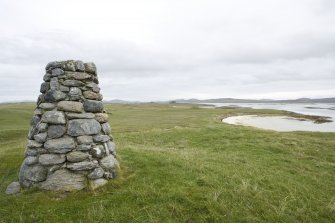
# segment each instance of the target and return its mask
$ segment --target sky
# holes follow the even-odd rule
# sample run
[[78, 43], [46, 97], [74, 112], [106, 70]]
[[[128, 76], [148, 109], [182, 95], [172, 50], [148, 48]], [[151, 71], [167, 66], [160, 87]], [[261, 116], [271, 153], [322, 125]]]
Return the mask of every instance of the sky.
[[205, 99], [212, 98], [289, 99], [305, 97], [318, 98], [335, 96], [335, 0], [155, 0], [97, 0], [93, 1], [81, 0], [29, 0], [0, 0], [0, 102], [33, 100], [37, 99], [45, 71], [45, 65], [51, 61], [59, 61], [71, 59], [94, 62], [97, 66], [101, 89], [105, 100], [117, 99], [147, 101], [193, 98]]

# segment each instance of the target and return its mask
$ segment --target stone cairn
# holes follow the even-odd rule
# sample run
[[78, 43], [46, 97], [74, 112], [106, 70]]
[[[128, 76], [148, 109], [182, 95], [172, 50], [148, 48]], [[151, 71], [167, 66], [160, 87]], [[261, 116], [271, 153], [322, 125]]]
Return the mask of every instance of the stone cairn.
[[67, 191], [78, 190], [88, 187], [94, 189], [107, 183], [107, 180], [115, 177], [117, 164], [115, 147], [111, 133], [111, 128], [108, 122], [108, 116], [104, 109], [100, 92], [95, 64], [71, 60], [59, 62], [51, 62], [46, 65], [46, 72], [40, 90], [41, 94], [38, 98], [37, 105], [32, 120], [25, 153], [25, 157], [19, 173], [19, 182], [13, 182], [7, 189], [7, 193], [14, 193], [20, 186], [24, 188], [36, 187], [47, 190]]

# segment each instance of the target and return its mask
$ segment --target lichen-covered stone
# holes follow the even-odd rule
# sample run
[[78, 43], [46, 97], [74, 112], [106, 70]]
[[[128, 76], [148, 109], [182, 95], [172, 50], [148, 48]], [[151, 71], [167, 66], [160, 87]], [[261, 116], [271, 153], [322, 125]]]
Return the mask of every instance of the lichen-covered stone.
[[36, 141], [40, 143], [44, 143], [45, 142], [47, 137], [47, 133], [44, 132], [34, 135], [35, 142]]
[[81, 136], [77, 137], [77, 140], [78, 144], [91, 144], [93, 141], [93, 137], [91, 136], [83, 135], [85, 136]]
[[89, 158], [89, 154], [87, 153], [86, 153], [79, 151], [75, 151], [68, 153], [66, 156], [68, 161], [71, 162], [79, 162], [85, 160]]
[[95, 119], [100, 123], [104, 123], [108, 121], [108, 115], [105, 113], [95, 113], [94, 116], [95, 114]]
[[81, 71], [84, 72], [85, 71], [85, 67], [83, 62], [79, 60], [75, 61], [75, 67], [77, 71]]
[[59, 108], [57, 109], [61, 111], [74, 112], [81, 113], [83, 110], [83, 104], [81, 102], [69, 101], [60, 101], [57, 106]]
[[101, 94], [93, 92], [94, 91], [85, 91], [84, 90], [83, 95], [86, 99], [97, 100], [101, 101], [103, 97], [102, 96]]
[[79, 80], [83, 80], [91, 78], [91, 75], [87, 73], [79, 72], [66, 72], [65, 74], [66, 78], [71, 79]]
[[56, 106], [56, 104], [52, 103], [40, 103], [38, 107], [45, 110], [53, 110]]
[[113, 169], [118, 162], [117, 161], [114, 157], [115, 156], [110, 155], [105, 157], [99, 161], [101, 167], [106, 170], [110, 170]]
[[50, 90], [48, 91], [47, 91], [44, 97], [44, 101], [47, 102], [52, 102], [50, 103], [60, 101], [65, 99], [67, 95], [64, 92], [56, 90]]
[[99, 168], [95, 168], [89, 175], [88, 173], [88, 178], [93, 179], [95, 179], [102, 178], [104, 174], [104, 170], [100, 167], [97, 167]]
[[57, 191], [70, 191], [81, 190], [85, 188], [86, 186], [85, 181], [85, 177], [82, 175], [73, 173], [65, 169], [61, 169], [56, 171], [52, 174], [50, 174], [46, 180], [39, 185], [41, 189]]
[[46, 132], [48, 127], [48, 124], [46, 123], [39, 123], [37, 127], [39, 133], [40, 132]]
[[76, 87], [71, 87], [69, 93], [70, 100], [74, 101], [79, 100], [80, 100], [82, 96], [82, 92], [81, 89], [80, 89]]
[[53, 90], [59, 90], [59, 86], [60, 86], [58, 79], [59, 78], [54, 77], [52, 79], [51, 77], [50, 84], [50, 89]]
[[91, 88], [93, 92], [99, 93], [100, 92], [100, 88], [99, 87], [96, 83], [92, 82], [90, 82], [86, 84], [86, 87], [90, 88], [90, 90]]
[[42, 146], [43, 144], [40, 143], [34, 140], [27, 140], [27, 147], [30, 148], [37, 148]]
[[83, 162], [69, 163], [67, 164], [67, 168], [74, 171], [89, 170], [91, 170], [97, 167], [97, 164], [96, 164], [91, 161], [81, 161]]
[[89, 73], [96, 74], [96, 67], [94, 63], [90, 62], [91, 63], [84, 63], [85, 68], [85, 72]]
[[16, 194], [20, 192], [21, 188], [21, 186], [19, 182], [13, 182], [7, 186], [5, 193], [9, 195]]
[[52, 70], [51, 73], [52, 76], [55, 77], [59, 76], [64, 74], [64, 71], [63, 70], [59, 68], [56, 68]]
[[62, 65], [62, 69], [66, 71], [75, 71], [76, 69], [74, 61], [65, 61], [67, 62], [63, 62]]
[[103, 132], [107, 135], [111, 134], [112, 131], [110, 126], [108, 122], [101, 124]]
[[67, 113], [66, 115], [68, 119], [94, 119], [95, 117], [96, 116], [92, 113]]
[[43, 165], [54, 165], [64, 163], [66, 159], [65, 160], [65, 155], [63, 154], [43, 154], [39, 156], [39, 163]]
[[110, 137], [107, 135], [94, 135], [93, 137], [93, 141], [96, 142], [106, 142], [110, 140]]
[[48, 111], [44, 113], [42, 117], [42, 122], [53, 124], [65, 124], [66, 122], [65, 116], [63, 112], [57, 111]]
[[62, 83], [64, 86], [73, 87], [79, 87], [84, 85], [85, 84], [81, 81], [75, 80], [66, 80]]
[[65, 133], [66, 131], [66, 127], [63, 125], [50, 125], [48, 128], [47, 135], [49, 139], [53, 139], [62, 137]]
[[23, 164], [20, 170], [19, 177], [20, 183], [24, 181], [25, 180], [27, 180], [35, 182], [40, 182], [45, 180], [47, 176], [47, 170], [46, 168], [39, 165], [29, 166], [24, 163]]
[[101, 125], [94, 119], [72, 119], [74, 120], [69, 120], [67, 134], [71, 136], [91, 135], [93, 135], [98, 134], [101, 130]]
[[98, 112], [102, 112], [103, 110], [103, 103], [100, 101], [90, 100], [86, 100], [84, 103], [84, 110], [87, 112], [94, 112], [92, 113]]
[[90, 187], [94, 190], [98, 188], [107, 184], [108, 182], [106, 179], [102, 178], [98, 179], [97, 179], [90, 181]]
[[36, 164], [38, 162], [38, 158], [35, 156], [27, 156], [24, 160], [23, 162], [24, 164], [29, 166], [32, 165]]
[[43, 93], [47, 92], [50, 88], [50, 86], [49, 82], [45, 82], [43, 83], [42, 83], [40, 88], [40, 92]]
[[72, 150], [76, 147], [74, 139], [69, 137], [62, 137], [64, 138], [55, 139], [51, 139], [46, 141], [44, 145], [45, 149], [52, 153], [66, 153]]

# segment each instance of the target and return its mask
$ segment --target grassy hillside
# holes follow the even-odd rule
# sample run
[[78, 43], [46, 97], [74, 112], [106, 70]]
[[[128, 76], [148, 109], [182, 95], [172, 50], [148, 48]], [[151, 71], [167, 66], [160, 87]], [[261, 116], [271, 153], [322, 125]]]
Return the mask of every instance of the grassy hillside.
[[271, 113], [285, 113], [278, 111], [242, 109], [206, 109], [188, 105], [110, 105], [106, 107], [109, 114], [115, 140], [118, 146], [118, 157], [122, 168], [117, 179], [110, 182], [107, 186], [96, 191], [83, 191], [72, 193], [43, 192], [36, 190], [25, 192], [17, 196], [7, 196], [4, 192], [8, 184], [17, 179], [17, 175], [22, 159], [30, 121], [34, 104], [8, 104], [0, 106], [0, 222], [335, 222], [335, 133], [280, 133], [247, 127], [226, 125], [220, 122], [220, 118], [230, 114]]

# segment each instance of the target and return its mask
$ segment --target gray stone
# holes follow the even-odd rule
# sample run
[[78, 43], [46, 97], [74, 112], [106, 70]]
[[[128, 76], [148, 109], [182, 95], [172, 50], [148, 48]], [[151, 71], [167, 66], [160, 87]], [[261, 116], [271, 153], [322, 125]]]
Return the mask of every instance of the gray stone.
[[43, 113], [44, 112], [40, 109], [36, 108], [34, 111], [34, 115], [42, 115]]
[[115, 159], [113, 155], [109, 155], [100, 160], [100, 162], [99, 162], [101, 167], [105, 170], [110, 170], [114, 168], [118, 163], [116, 159]]
[[67, 72], [65, 73], [66, 77], [66, 78], [71, 79], [79, 80], [83, 80], [91, 78], [91, 75], [87, 73], [79, 72]]
[[62, 63], [62, 68], [66, 71], [76, 71], [76, 69], [74, 61], [66, 61]]
[[40, 182], [45, 180], [47, 176], [47, 169], [39, 165], [31, 166], [26, 165], [23, 163], [21, 167], [19, 175], [19, 179], [20, 183], [24, 181], [25, 180], [27, 180], [35, 182]]
[[40, 116], [36, 115], [32, 117], [31, 122], [32, 123], [30, 123], [32, 127], [36, 127], [37, 125], [40, 121]]
[[34, 140], [27, 140], [27, 148], [37, 148], [42, 146], [43, 144], [40, 143]]
[[67, 95], [63, 92], [55, 90], [51, 90], [47, 91], [47, 92], [44, 97], [45, 102], [52, 102], [50, 103], [60, 101], [65, 99]]
[[66, 92], [66, 93], [70, 91], [70, 88], [62, 85], [60, 85], [59, 89], [61, 90], [59, 91], [65, 92]]
[[48, 129], [47, 136], [48, 134], [48, 138], [52, 139], [56, 138], [59, 138], [63, 136], [64, 135], [66, 131], [66, 127], [62, 125], [50, 125]]
[[39, 156], [39, 163], [41, 163], [43, 165], [54, 165], [64, 163], [66, 159], [65, 160], [65, 155], [63, 154], [43, 154]]
[[95, 190], [96, 189], [107, 184], [108, 182], [106, 179], [102, 178], [98, 179], [97, 179], [90, 181], [90, 185], [91, 189]]
[[97, 77], [93, 77], [92, 79], [94, 83], [99, 84], [99, 81], [98, 81]]
[[23, 163], [24, 161], [24, 164], [29, 166], [32, 165], [36, 164], [38, 162], [38, 158], [35, 156], [28, 156], [24, 159]]
[[104, 123], [101, 125], [102, 127], [103, 132], [107, 135], [111, 134], [112, 131], [110, 126], [109, 123]]
[[38, 154], [37, 150], [35, 147], [34, 149], [30, 148], [26, 148], [25, 152], [25, 156], [37, 156]]
[[101, 92], [100, 91], [100, 88], [99, 87], [96, 83], [92, 82], [90, 82], [86, 84], [86, 87], [93, 89], [91, 90], [97, 93]]
[[93, 179], [95, 179], [102, 178], [104, 174], [104, 170], [100, 167], [97, 167], [99, 168], [95, 168], [89, 175], [88, 173], [88, 178]]
[[100, 123], [104, 123], [108, 121], [108, 114], [104, 113], [96, 113], [95, 115], [95, 119]]
[[91, 136], [83, 135], [85, 136], [81, 136], [77, 137], [78, 144], [89, 144], [93, 143], [93, 137]]
[[50, 88], [50, 86], [49, 82], [45, 82], [43, 83], [42, 83], [40, 88], [40, 92], [43, 93], [47, 92]]
[[59, 68], [56, 68], [52, 70], [51, 73], [52, 76], [55, 77], [59, 76], [64, 74], [64, 71], [63, 70]]
[[58, 104], [58, 110], [70, 112], [74, 112], [81, 113], [83, 110], [83, 104], [81, 102], [69, 101], [60, 101]]
[[66, 80], [62, 83], [64, 86], [73, 87], [79, 87], [84, 85], [84, 83], [80, 81], [76, 80]]
[[87, 100], [84, 103], [84, 110], [87, 112], [102, 112], [103, 110], [103, 103], [101, 101]]
[[101, 94], [93, 92], [94, 91], [85, 91], [84, 90], [83, 95], [86, 99], [97, 100], [101, 101], [103, 97], [102, 96]]
[[80, 89], [76, 87], [71, 87], [69, 93], [70, 100], [80, 100], [82, 96], [82, 93]]
[[63, 169], [61, 169], [56, 171], [48, 176], [47, 180], [40, 184], [41, 189], [57, 191], [68, 191], [81, 190], [85, 188], [86, 186], [85, 182], [85, 178], [83, 175], [72, 173], [70, 171]]
[[60, 63], [56, 61], [52, 61], [54, 62], [50, 62], [46, 65], [45, 69], [47, 70], [61, 67], [61, 63]]
[[95, 118], [95, 115], [92, 113], [79, 113], [81, 114], [75, 113], [68, 113], [66, 114], [68, 119], [91, 119]]
[[48, 124], [46, 123], [40, 123], [40, 125], [39, 123], [37, 127], [38, 131], [39, 132], [46, 132], [48, 127]]
[[54, 124], [65, 124], [66, 122], [65, 116], [63, 112], [57, 111], [48, 111], [44, 113], [42, 117], [42, 122]]
[[110, 140], [110, 137], [107, 135], [94, 135], [93, 138], [94, 142], [106, 142]]
[[94, 119], [72, 119], [74, 120], [70, 120], [68, 124], [68, 129], [67, 134], [71, 136], [91, 135], [94, 135], [100, 133], [101, 129], [101, 125]]
[[109, 141], [108, 143], [107, 141], [107, 146], [110, 153], [114, 155], [116, 155], [116, 146], [114, 142]]
[[35, 141], [39, 142], [40, 143], [44, 143], [45, 142], [47, 137], [47, 133], [43, 132], [44, 133], [40, 133], [34, 136]]
[[76, 146], [73, 138], [67, 137], [62, 137], [64, 138], [55, 139], [51, 139], [46, 141], [44, 145], [45, 149], [52, 153], [66, 153], [70, 151], [76, 147], [74, 146]]
[[70, 163], [67, 164], [67, 168], [74, 171], [89, 170], [96, 168], [98, 165], [90, 161], [83, 161], [81, 162], [72, 163], [68, 164]]
[[38, 107], [45, 110], [51, 110], [55, 108], [56, 106], [56, 104], [50, 103], [40, 103]]
[[31, 127], [28, 134], [28, 139], [34, 140], [33, 139], [35, 138], [33, 138], [35, 134], [38, 134], [38, 128], [36, 127]]
[[76, 149], [80, 151], [87, 151], [91, 149], [91, 145], [89, 144], [80, 144], [82, 145], [78, 145]]
[[75, 66], [77, 71], [85, 71], [85, 67], [83, 62], [79, 60], [75, 61]]
[[90, 63], [84, 63], [85, 68], [85, 72], [89, 73], [96, 74], [96, 67], [94, 63], [92, 62], [88, 62]]
[[47, 73], [43, 76], [43, 80], [46, 81], [46, 82], [51, 80], [51, 74]]
[[69, 153], [68, 153], [66, 157], [69, 162], [79, 162], [85, 160], [89, 158], [89, 155], [90, 154], [86, 153], [79, 151], [74, 151]]
[[7, 195], [11, 195], [19, 193], [21, 189], [21, 186], [19, 182], [12, 182], [12, 183], [8, 185], [5, 192]]
[[92, 156], [95, 158], [102, 158], [105, 154], [105, 152], [103, 146], [99, 145], [101, 146], [95, 146], [91, 151]]
[[44, 154], [49, 152], [44, 148], [38, 148], [36, 149], [38, 154]]
[[58, 78], [57, 77], [53, 77], [52, 79], [51, 77], [50, 85], [50, 89], [53, 90], [59, 90], [59, 85], [60, 87], [58, 80]]

